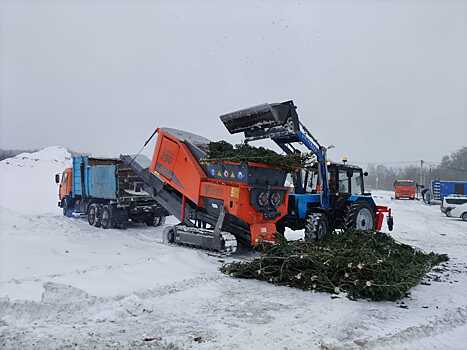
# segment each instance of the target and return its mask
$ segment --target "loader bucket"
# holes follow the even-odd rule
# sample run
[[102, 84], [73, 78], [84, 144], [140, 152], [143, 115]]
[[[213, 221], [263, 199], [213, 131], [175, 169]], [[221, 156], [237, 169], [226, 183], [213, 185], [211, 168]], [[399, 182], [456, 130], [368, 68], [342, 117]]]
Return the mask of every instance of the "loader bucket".
[[282, 103], [264, 104], [222, 115], [219, 117], [231, 134], [243, 132], [246, 138], [264, 138], [279, 134], [289, 133], [293, 133], [299, 130], [299, 124], [295, 106], [292, 101], [287, 101]]

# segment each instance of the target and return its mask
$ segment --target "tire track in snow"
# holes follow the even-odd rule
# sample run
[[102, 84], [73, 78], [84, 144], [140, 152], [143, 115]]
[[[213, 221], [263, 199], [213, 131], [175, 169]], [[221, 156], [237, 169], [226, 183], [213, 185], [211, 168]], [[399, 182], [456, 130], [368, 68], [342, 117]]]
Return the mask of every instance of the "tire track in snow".
[[353, 341], [341, 344], [327, 344], [323, 343], [320, 347], [324, 350], [332, 350], [369, 349], [394, 349], [398, 346], [405, 345], [420, 339], [432, 337], [443, 333], [447, 331], [451, 331], [459, 327], [467, 325], [467, 306], [464, 305], [447, 311], [444, 315], [435, 318], [423, 324], [407, 327], [392, 334], [371, 338], [354, 339]]
[[108, 305], [121, 302], [123, 300], [134, 297], [140, 300], [163, 297], [178, 293], [216, 281], [226, 277], [218, 272], [214, 274], [199, 276], [152, 288], [112, 297], [96, 297], [89, 294], [82, 290], [69, 285], [51, 282], [44, 283], [44, 291], [40, 302], [19, 300], [11, 301], [7, 298], [0, 298], [0, 314], [3, 317], [16, 319], [37, 320], [43, 319], [56, 321], [57, 317], [62, 318], [68, 314], [72, 314], [78, 310], [86, 317], [93, 311], [85, 312], [85, 310], [92, 307]]
[[[96, 297], [72, 286], [49, 282], [44, 284], [44, 293], [40, 302], [30, 301], [11, 301], [7, 298], [0, 298], [0, 346], [5, 345], [7, 349], [13, 344], [22, 349], [49, 349], [51, 344], [55, 344], [53, 348], [61, 348], [62, 344], [75, 343], [93, 348], [97, 344], [99, 348], [104, 348], [104, 344], [111, 343], [118, 349], [149, 348], [160, 348], [161, 343], [148, 343], [143, 340], [142, 332], [152, 332], [149, 334], [163, 337], [165, 344], [174, 340], [191, 344], [194, 334], [202, 334], [203, 339], [209, 339], [204, 323], [181, 314], [176, 317], [177, 326], [183, 323], [184, 327], [174, 326], [174, 317], [168, 309], [158, 307], [162, 298], [202, 286], [226, 277], [220, 273], [204, 275], [149, 289], [113, 297]], [[43, 342], [45, 334], [52, 343]], [[169, 350], [176, 346], [168, 345]], [[67, 348], [72, 345], [62, 346]]]
[[148, 263], [153, 263], [158, 258], [160, 258], [161, 254], [156, 255], [158, 256], [151, 256], [137, 259], [137, 261], [132, 263], [125, 263], [113, 265], [95, 265], [84, 268], [62, 273], [57, 273], [40, 275], [24, 278], [19, 279], [15, 278], [5, 281], [0, 281], [0, 285], [5, 284], [11, 284], [9, 283], [19, 284], [27, 282], [40, 282], [44, 279], [51, 278], [51, 279], [69, 276], [76, 275], [81, 275], [86, 274], [91, 272], [102, 271], [116, 270], [140, 265]]

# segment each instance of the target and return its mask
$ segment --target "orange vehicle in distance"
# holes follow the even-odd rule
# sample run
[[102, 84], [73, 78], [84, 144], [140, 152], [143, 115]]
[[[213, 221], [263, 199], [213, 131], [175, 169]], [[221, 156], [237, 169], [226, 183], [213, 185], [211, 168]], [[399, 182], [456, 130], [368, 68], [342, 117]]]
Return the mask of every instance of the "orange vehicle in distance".
[[395, 199], [400, 199], [405, 198], [409, 199], [414, 200], [416, 196], [416, 182], [413, 180], [395, 180], [394, 185]]

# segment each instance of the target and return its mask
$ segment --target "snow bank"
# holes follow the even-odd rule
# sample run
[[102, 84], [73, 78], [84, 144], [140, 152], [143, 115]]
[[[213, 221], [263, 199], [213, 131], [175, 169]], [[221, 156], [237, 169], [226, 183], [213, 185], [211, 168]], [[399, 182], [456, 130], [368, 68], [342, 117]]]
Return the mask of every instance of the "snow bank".
[[61, 172], [71, 164], [71, 157], [69, 152], [64, 147], [56, 146], [45, 148], [37, 152], [29, 153], [22, 153], [12, 158], [6, 159], [0, 162], [0, 207], [11, 209], [18, 212], [32, 214], [59, 213], [59, 208], [57, 207], [58, 197], [58, 187], [55, 182], [54, 175]]

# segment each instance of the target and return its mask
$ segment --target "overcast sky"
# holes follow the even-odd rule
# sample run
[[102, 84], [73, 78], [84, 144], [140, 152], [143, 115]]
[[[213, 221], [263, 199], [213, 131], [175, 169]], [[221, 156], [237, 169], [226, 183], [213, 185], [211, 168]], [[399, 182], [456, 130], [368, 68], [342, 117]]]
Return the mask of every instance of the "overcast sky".
[[230, 136], [218, 118], [220, 114], [266, 102], [279, 102], [293, 98], [301, 119], [322, 143], [337, 145], [330, 153], [335, 159], [345, 155], [357, 162], [375, 162], [423, 159], [437, 161], [445, 154], [467, 145], [467, 1], [283, 1], [134, 1], [0, 1], [0, 148], [36, 148], [51, 145], [62, 145], [75, 150], [103, 154], [135, 153], [156, 127], [165, 126], [188, 130], [213, 139], [241, 140]]

